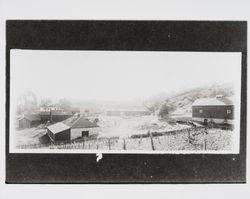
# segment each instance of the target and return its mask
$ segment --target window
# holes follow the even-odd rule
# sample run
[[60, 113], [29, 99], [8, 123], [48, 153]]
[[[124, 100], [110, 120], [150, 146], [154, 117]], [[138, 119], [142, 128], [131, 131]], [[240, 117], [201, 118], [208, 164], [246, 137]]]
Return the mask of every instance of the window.
[[199, 113], [203, 113], [203, 110], [201, 109], [200, 108]]
[[227, 110], [227, 114], [231, 114], [231, 110]]

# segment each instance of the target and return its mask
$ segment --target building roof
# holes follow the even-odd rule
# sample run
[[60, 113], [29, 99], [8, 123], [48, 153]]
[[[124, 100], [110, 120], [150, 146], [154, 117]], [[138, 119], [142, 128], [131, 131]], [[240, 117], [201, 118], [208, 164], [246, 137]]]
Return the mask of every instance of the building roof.
[[70, 129], [71, 128], [67, 125], [61, 122], [57, 122], [59, 123], [56, 123], [47, 127], [47, 129], [48, 129], [54, 134], [56, 134], [62, 132], [62, 131]]
[[82, 115], [83, 116], [73, 116], [63, 121], [62, 122], [67, 125], [71, 127], [72, 128], [91, 128], [100, 127], [94, 123], [90, 121]]
[[20, 119], [26, 118], [27, 119], [30, 121], [40, 121], [41, 119], [40, 115], [36, 114], [28, 114], [26, 115], [25, 115], [21, 118]]
[[200, 98], [196, 100], [195, 101], [192, 105], [193, 106], [219, 106], [232, 105], [234, 104], [232, 99], [230, 98], [223, 97], [221, 98]]
[[67, 111], [57, 110], [51, 110], [51, 114], [50, 111], [40, 111], [40, 115], [51, 115], [49, 114], [56, 115], [72, 115], [72, 113]]

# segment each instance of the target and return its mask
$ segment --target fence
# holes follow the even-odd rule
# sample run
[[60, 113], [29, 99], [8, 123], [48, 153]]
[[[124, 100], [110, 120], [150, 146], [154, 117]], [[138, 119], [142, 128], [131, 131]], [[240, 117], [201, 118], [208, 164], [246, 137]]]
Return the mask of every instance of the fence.
[[21, 145], [16, 148], [23, 149], [36, 149], [40, 148], [59, 149], [77, 149], [96, 150], [94, 149], [103, 150], [183, 150], [187, 149], [192, 150], [207, 150], [206, 137], [208, 130], [203, 127], [197, 127], [195, 128], [189, 128], [185, 129], [162, 132], [149, 132], [145, 134], [138, 135], [134, 135], [129, 138], [121, 138], [117, 137], [105, 138], [83, 138], [65, 142], [58, 143], [44, 144], [39, 144]]

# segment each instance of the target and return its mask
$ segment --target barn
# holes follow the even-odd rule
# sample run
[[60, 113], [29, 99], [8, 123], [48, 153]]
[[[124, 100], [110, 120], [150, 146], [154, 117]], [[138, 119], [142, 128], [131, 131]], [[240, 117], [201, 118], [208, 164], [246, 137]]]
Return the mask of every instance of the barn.
[[192, 118], [194, 121], [201, 122], [205, 124], [207, 124], [210, 122], [212, 122], [216, 124], [233, 124], [234, 114], [234, 104], [232, 99], [221, 96], [217, 96], [214, 98], [200, 98], [194, 101], [192, 105]]
[[99, 131], [99, 127], [96, 123], [92, 122], [83, 115], [77, 114], [73, 116], [62, 122], [71, 128], [71, 140], [74, 139], [84, 137], [94, 136], [98, 135]]
[[27, 114], [29, 115], [25, 115], [18, 120], [18, 124], [20, 129], [30, 128], [38, 126], [40, 123], [41, 125], [41, 119], [40, 115], [36, 114]]
[[65, 123], [58, 122], [58, 123], [51, 125], [47, 127], [47, 134], [51, 140], [53, 142], [68, 141], [70, 140], [70, 136], [71, 132], [70, 131], [70, 127], [64, 124]]

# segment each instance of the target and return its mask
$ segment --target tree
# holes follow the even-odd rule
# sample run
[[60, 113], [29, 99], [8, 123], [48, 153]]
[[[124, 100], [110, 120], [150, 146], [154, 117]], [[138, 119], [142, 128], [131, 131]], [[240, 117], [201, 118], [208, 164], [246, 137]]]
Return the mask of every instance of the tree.
[[175, 109], [171, 106], [164, 103], [160, 108], [159, 111], [158, 116], [162, 118], [164, 118], [168, 116], [170, 112], [174, 110]]
[[149, 112], [154, 113], [156, 112], [159, 106], [159, 103], [158, 102], [154, 102], [154, 103], [146, 105], [144, 103], [144, 106]]
[[37, 108], [37, 100], [36, 95], [32, 92], [30, 91], [26, 93], [21, 95], [18, 99], [17, 106], [17, 114], [18, 114], [30, 113], [36, 110]]

